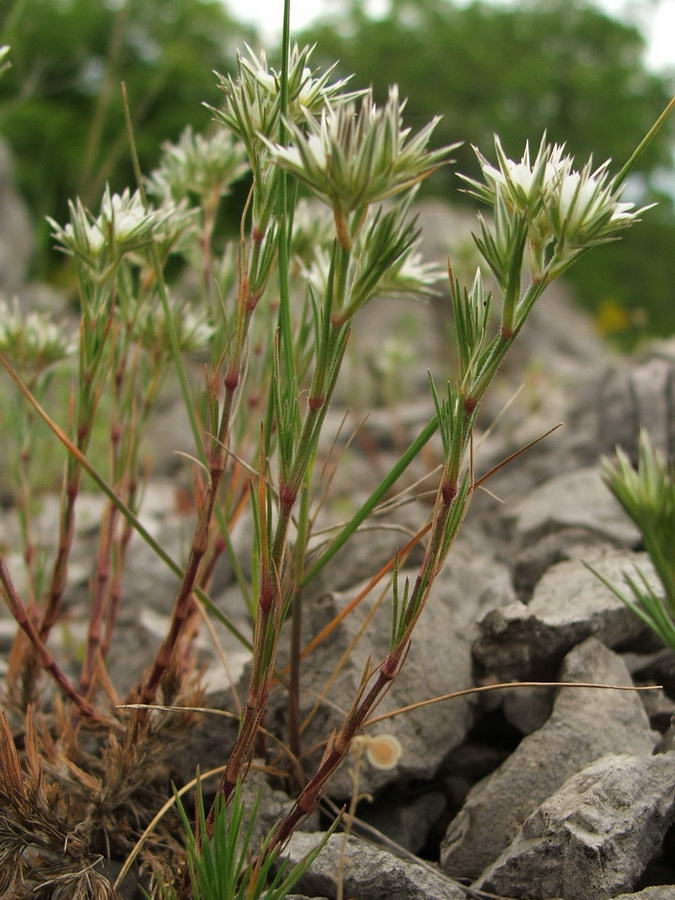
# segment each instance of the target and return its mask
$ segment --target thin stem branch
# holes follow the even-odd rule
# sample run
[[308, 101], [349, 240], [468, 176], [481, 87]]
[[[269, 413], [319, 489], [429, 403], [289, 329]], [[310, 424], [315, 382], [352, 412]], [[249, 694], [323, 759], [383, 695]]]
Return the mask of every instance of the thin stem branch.
[[0, 555], [0, 581], [10, 610], [20, 628], [24, 631], [31, 643], [42, 666], [50, 675], [64, 695], [74, 703], [83, 715], [93, 719], [100, 718], [88, 700], [78, 692], [64, 673], [49, 650], [41, 637], [38, 629], [26, 609], [14, 585], [3, 558]]

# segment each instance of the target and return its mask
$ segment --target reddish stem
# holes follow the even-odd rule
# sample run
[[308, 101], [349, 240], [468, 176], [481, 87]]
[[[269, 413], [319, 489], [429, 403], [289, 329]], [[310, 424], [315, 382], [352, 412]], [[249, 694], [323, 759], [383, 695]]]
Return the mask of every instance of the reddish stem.
[[93, 581], [93, 597], [88, 629], [86, 654], [81, 673], [80, 682], [80, 689], [84, 695], [88, 695], [91, 686], [97, 652], [101, 649], [103, 622], [106, 615], [106, 600], [110, 601], [107, 589], [110, 577], [110, 557], [113, 537], [117, 515], [117, 507], [110, 502], [106, 510], [99, 537], [99, 545]]
[[99, 718], [90, 702], [78, 692], [63, 672], [40, 636], [37, 628], [28, 613], [16, 590], [3, 559], [0, 556], [0, 582], [5, 592], [10, 610], [19, 625], [28, 637], [42, 666], [50, 675], [63, 693], [75, 703], [81, 713], [91, 718]]

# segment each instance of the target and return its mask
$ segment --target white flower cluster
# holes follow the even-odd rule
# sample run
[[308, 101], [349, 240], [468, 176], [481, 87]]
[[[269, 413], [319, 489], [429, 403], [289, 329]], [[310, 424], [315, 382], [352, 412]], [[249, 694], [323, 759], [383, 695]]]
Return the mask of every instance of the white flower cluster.
[[499, 139], [495, 136], [496, 168], [475, 148], [481, 167], [484, 181], [480, 182], [461, 175], [472, 193], [495, 208], [501, 201], [509, 211], [524, 215], [528, 220], [533, 236], [541, 243], [554, 241], [571, 251], [614, 239], [620, 231], [634, 223], [648, 207], [636, 209], [634, 204], [621, 201], [621, 188], [608, 174], [610, 159], [595, 169], [591, 158], [580, 171], [575, 169], [573, 157], [564, 154], [564, 146], [547, 144], [543, 139], [536, 156], [532, 161], [527, 144], [521, 160], [517, 162], [507, 157]]
[[434, 262], [424, 261], [421, 253], [415, 248], [416, 243], [411, 250], [397, 263], [390, 268], [379, 284], [378, 291], [384, 294], [395, 293], [426, 294], [433, 293], [434, 288], [447, 279], [447, 270]]
[[[257, 55], [246, 45], [246, 55], [238, 55], [236, 77], [219, 75], [219, 85], [226, 98], [222, 109], [211, 108], [216, 118], [244, 142], [250, 155], [255, 156], [261, 137], [273, 140], [277, 137], [281, 113], [281, 75], [269, 66], [264, 51]], [[362, 91], [347, 92], [343, 91], [350, 78], [330, 81], [335, 65], [322, 73], [313, 72], [308, 65], [313, 47], [291, 47], [289, 63], [287, 115], [290, 122], [301, 123], [306, 115], [318, 115], [325, 109], [347, 102], [361, 95]]]
[[232, 184], [248, 170], [245, 148], [232, 134], [219, 127], [210, 135], [195, 134], [191, 127], [186, 127], [176, 144], [168, 142], [163, 145], [160, 164], [147, 181], [147, 190], [153, 195], [163, 199], [170, 198], [177, 203], [192, 193], [204, 199], [214, 192], [219, 196], [227, 194]]
[[11, 304], [4, 300], [0, 300], [0, 350], [21, 370], [37, 374], [53, 364], [66, 358], [75, 352], [77, 344], [62, 326], [58, 325], [42, 313], [34, 312], [24, 314], [16, 297]]
[[[354, 247], [354, 261], [349, 271], [349, 293], [356, 305], [361, 307], [371, 296], [401, 293], [408, 294], [430, 294], [442, 279], [447, 278], [447, 271], [432, 262], [425, 262], [419, 250], [419, 235], [414, 222], [408, 218], [408, 202], [399, 208], [395, 207], [383, 215], [381, 209], [369, 215]], [[301, 271], [306, 280], [320, 296], [324, 296], [328, 288], [332, 255], [327, 241], [314, 246], [310, 261], [301, 265]]]
[[52, 235], [65, 252], [75, 255], [94, 269], [101, 269], [127, 252], [140, 249], [151, 241], [157, 232], [177, 210], [174, 206], [165, 206], [160, 210], [145, 209], [139, 192], [131, 193], [128, 188], [120, 195], [112, 194], [107, 187], [102, 202], [99, 216], [95, 217], [84, 207], [79, 199], [74, 203], [70, 203], [70, 222], [63, 227], [48, 216], [47, 220], [53, 229]]
[[[209, 320], [207, 310], [200, 310], [186, 303], [172, 304], [172, 313], [179, 349], [186, 353], [195, 353], [205, 350], [215, 330]], [[145, 303], [135, 313], [131, 336], [150, 352], [157, 355], [170, 354], [170, 345], [165, 317], [154, 305]]]
[[402, 125], [402, 112], [406, 103], [399, 100], [397, 86], [390, 87], [388, 102], [382, 107], [376, 107], [371, 92], [365, 94], [359, 108], [353, 100], [337, 108], [327, 107], [319, 118], [306, 114], [304, 128], [289, 122], [294, 145], [284, 146], [266, 141], [275, 162], [295, 175], [320, 199], [342, 215], [395, 195], [417, 184], [447, 160], [448, 153], [455, 145], [431, 151], [426, 146], [438, 119], [434, 119], [415, 135]]

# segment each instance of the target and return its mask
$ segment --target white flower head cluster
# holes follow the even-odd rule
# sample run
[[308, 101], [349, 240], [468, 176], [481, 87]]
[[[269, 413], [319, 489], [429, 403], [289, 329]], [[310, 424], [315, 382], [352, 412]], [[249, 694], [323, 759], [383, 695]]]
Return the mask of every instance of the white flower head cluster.
[[[419, 250], [420, 234], [414, 218], [409, 215], [412, 198], [410, 194], [404, 200], [390, 205], [386, 210], [380, 206], [369, 211], [353, 247], [354, 251], [348, 274], [351, 313], [375, 296], [397, 293], [414, 294], [430, 294], [439, 282], [447, 277], [447, 272], [433, 263], [425, 262]], [[328, 242], [315, 244], [309, 262], [301, 263], [301, 271], [307, 281], [319, 295], [325, 295], [329, 285], [332, 255]]]
[[186, 127], [177, 143], [166, 142], [163, 146], [160, 164], [147, 181], [147, 188], [150, 193], [161, 198], [170, 198], [177, 203], [190, 194], [195, 194], [203, 199], [214, 192], [218, 197], [227, 194], [232, 184], [248, 170], [245, 148], [231, 133], [219, 127], [210, 135], [195, 134], [191, 127]]
[[53, 364], [66, 358], [75, 352], [77, 344], [64, 328], [53, 321], [45, 314], [37, 312], [24, 313], [21, 309], [18, 299], [14, 298], [12, 304], [0, 299], [0, 350], [21, 370], [37, 374]]
[[610, 159], [593, 171], [591, 159], [581, 171], [573, 171], [571, 158], [567, 157], [563, 162], [563, 166], [552, 193], [552, 201], [548, 205], [548, 210], [556, 236], [582, 246], [610, 239], [623, 229], [633, 224], [645, 210], [651, 208], [653, 203], [636, 210], [634, 203], [621, 200], [621, 188], [615, 186], [607, 171]]
[[461, 175], [471, 193], [495, 207], [501, 202], [510, 211], [526, 217], [537, 240], [544, 243], [555, 241], [571, 250], [580, 249], [614, 239], [620, 231], [636, 222], [648, 206], [636, 209], [634, 204], [621, 200], [622, 189], [608, 173], [610, 159], [595, 169], [591, 158], [580, 171], [575, 169], [573, 157], [565, 154], [563, 145], [549, 145], [543, 138], [535, 158], [531, 159], [528, 144], [520, 161], [515, 161], [506, 156], [499, 139], [495, 136], [496, 167], [492, 164], [474, 147], [483, 173], [483, 183]]
[[415, 134], [402, 126], [402, 112], [406, 103], [399, 100], [397, 86], [392, 86], [385, 106], [375, 106], [371, 92], [366, 92], [359, 107], [353, 100], [338, 107], [325, 109], [319, 118], [306, 114], [304, 129], [289, 121], [293, 145], [285, 146], [266, 141], [276, 163], [296, 175], [318, 198], [343, 215], [395, 195], [415, 185], [448, 160], [448, 154], [457, 144], [434, 150], [426, 149], [429, 139], [438, 120], [438, 116]]
[[[246, 54], [239, 54], [236, 77], [219, 75], [219, 86], [226, 97], [222, 109], [211, 108], [217, 119], [244, 142], [250, 154], [260, 148], [260, 138], [276, 139], [280, 123], [281, 107], [281, 74], [269, 66], [264, 50], [258, 55], [246, 45]], [[335, 65], [322, 73], [312, 71], [308, 65], [314, 47], [294, 45], [291, 49], [289, 62], [287, 115], [291, 122], [301, 123], [307, 114], [318, 115], [325, 109], [345, 103], [360, 95], [362, 91], [348, 92], [344, 90], [349, 78], [330, 81]]]
[[92, 268], [100, 270], [127, 252], [139, 249], [150, 242], [157, 231], [175, 211], [174, 207], [159, 210], [145, 209], [139, 192], [131, 193], [128, 188], [121, 194], [112, 194], [107, 186], [102, 201], [99, 217], [95, 217], [84, 207], [79, 199], [74, 203], [70, 202], [70, 222], [63, 227], [47, 216], [47, 220], [53, 229], [52, 235], [64, 251], [78, 257]]
[[101, 211], [97, 224], [104, 235], [109, 234], [119, 246], [131, 242], [138, 244], [149, 238], [153, 227], [157, 222], [157, 215], [146, 211], [139, 191], [132, 194], [128, 188], [121, 194], [111, 194], [108, 187], [104, 194], [101, 206]]
[[[209, 319], [207, 310], [194, 307], [186, 303], [172, 305], [172, 313], [179, 349], [185, 353], [198, 353], [206, 349], [215, 330]], [[156, 307], [145, 302], [135, 313], [132, 337], [150, 352], [161, 356], [171, 354], [165, 316], [157, 311]]]

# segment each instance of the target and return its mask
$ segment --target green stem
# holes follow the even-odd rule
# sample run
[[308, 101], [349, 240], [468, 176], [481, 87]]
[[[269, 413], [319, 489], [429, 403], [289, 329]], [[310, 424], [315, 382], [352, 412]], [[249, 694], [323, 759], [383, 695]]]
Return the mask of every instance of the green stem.
[[653, 141], [669, 116], [675, 108], [675, 97], [673, 97], [651, 127], [645, 136], [640, 142], [635, 150], [624, 165], [614, 180], [614, 186], [618, 187], [629, 175], [638, 160]]
[[301, 583], [310, 525], [310, 487], [312, 466], [310, 464], [301, 493], [298, 515], [298, 529], [293, 556], [293, 571], [292, 584], [296, 587], [292, 590], [291, 605], [290, 666], [288, 700], [289, 730], [289, 748], [298, 760], [301, 754], [300, 737], [300, 711], [299, 706], [302, 639], [302, 614], [303, 610], [302, 589], [297, 586]]

